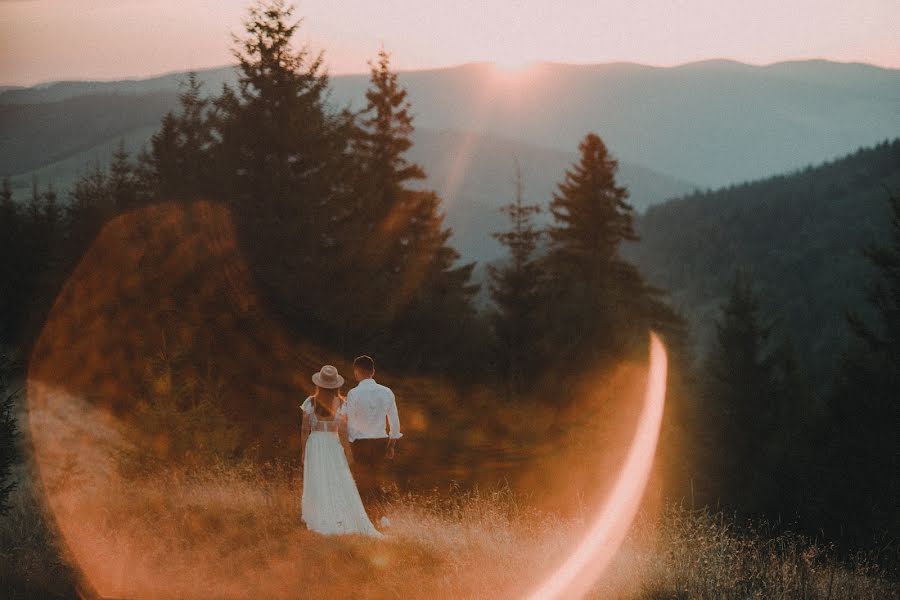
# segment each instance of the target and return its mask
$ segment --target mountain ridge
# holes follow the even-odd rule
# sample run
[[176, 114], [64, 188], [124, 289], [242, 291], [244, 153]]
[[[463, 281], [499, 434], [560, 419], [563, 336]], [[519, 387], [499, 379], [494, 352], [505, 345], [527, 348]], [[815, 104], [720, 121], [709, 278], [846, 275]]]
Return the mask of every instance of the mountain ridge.
[[[604, 63], [597, 65], [563, 65], [541, 62], [521, 70], [507, 71], [488, 63], [473, 63], [436, 70], [400, 71], [400, 81], [408, 91], [418, 127], [433, 130], [469, 130], [571, 152], [588, 131], [597, 132], [622, 161], [643, 165], [658, 172], [708, 188], [754, 179], [836, 157], [852, 148], [866, 146], [900, 133], [900, 71], [870, 65], [816, 60], [784, 62], [761, 66], [725, 61], [702, 61], [671, 68], [625, 63]], [[141, 104], [149, 93], [177, 94], [186, 73], [174, 72], [153, 78], [100, 83], [80, 82], [52, 84], [46, 87], [9, 90], [0, 94], [0, 110], [5, 111], [103, 92]], [[337, 108], [361, 108], [369, 77], [362, 74], [332, 76], [330, 102]], [[197, 72], [211, 95], [238, 78], [235, 67], [227, 66]], [[24, 170], [7, 164], [8, 156], [19, 157], [19, 151], [6, 152], [0, 139], [0, 167], [6, 173]], [[0, 130], [10, 126], [0, 113]], [[95, 100], [102, 103], [105, 97], [94, 95]]]
[[[804, 65], [840, 65], [867, 68], [874, 71], [887, 72], [899, 72], [900, 68], [892, 67], [859, 61], [842, 61], [820, 58], [792, 59], [756, 64], [728, 58], [710, 58], [689, 61], [672, 65], [655, 65], [632, 61], [619, 61], [580, 63], [574, 63], [546, 60], [529, 62], [525, 68], [535, 65], [545, 65], [576, 68], [633, 67], [651, 70], [675, 70], [696, 67], [725, 65], [755, 69], [766, 69], [783, 66]], [[237, 68], [237, 64], [223, 64], [193, 69], [174, 69], [144, 76], [76, 79], [78, 78], [53, 79], [29, 85], [15, 84], [0, 84], [0, 93], [13, 90], [45, 89], [52, 86], [63, 84], [110, 84], [143, 82], [163, 79], [177, 75], [185, 76], [192, 71], [198, 74]], [[497, 65], [491, 61], [473, 61], [451, 65], [407, 69], [399, 70], [400, 74], [453, 70], [475, 65]], [[329, 75], [333, 77], [369, 76], [367, 72], [363, 70], [358, 72], [344, 72]]]

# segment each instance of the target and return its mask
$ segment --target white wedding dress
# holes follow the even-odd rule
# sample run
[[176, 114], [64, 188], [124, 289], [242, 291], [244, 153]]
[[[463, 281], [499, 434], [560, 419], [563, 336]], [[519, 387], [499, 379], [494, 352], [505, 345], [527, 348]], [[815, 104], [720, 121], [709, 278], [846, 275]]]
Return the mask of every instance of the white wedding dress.
[[346, 418], [337, 408], [339, 400], [336, 401], [334, 414], [339, 415], [333, 420], [323, 419], [316, 415], [312, 399], [308, 397], [301, 407], [303, 411], [303, 434], [306, 438], [303, 465], [302, 519], [310, 530], [326, 535], [358, 534], [381, 538], [382, 534], [374, 527], [367, 515], [349, 467], [338, 432]]

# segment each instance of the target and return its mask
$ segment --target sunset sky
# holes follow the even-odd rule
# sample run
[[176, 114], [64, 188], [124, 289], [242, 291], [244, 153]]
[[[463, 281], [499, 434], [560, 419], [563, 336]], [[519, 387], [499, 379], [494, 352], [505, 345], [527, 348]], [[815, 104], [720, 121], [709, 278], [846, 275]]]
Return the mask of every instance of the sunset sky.
[[[483, 60], [512, 65], [541, 60], [578, 63], [629, 61], [657, 65], [671, 65], [712, 58], [728, 58], [756, 64], [807, 58], [868, 62], [900, 69], [900, 39], [895, 28], [900, 19], [900, 2], [894, 0], [758, 0], [754, 2], [721, 0], [534, 0], [526, 1], [456, 0], [452, 2], [420, 0], [359, 1], [311, 0], [296, 2], [297, 14], [306, 17], [299, 38], [324, 51], [331, 73], [362, 72], [382, 42], [393, 54], [398, 69], [418, 69]], [[148, 76], [170, 71], [218, 66], [231, 62], [229, 32], [240, 32], [246, 0], [0, 0], [0, 84], [28, 85], [57, 79], [106, 79]]]

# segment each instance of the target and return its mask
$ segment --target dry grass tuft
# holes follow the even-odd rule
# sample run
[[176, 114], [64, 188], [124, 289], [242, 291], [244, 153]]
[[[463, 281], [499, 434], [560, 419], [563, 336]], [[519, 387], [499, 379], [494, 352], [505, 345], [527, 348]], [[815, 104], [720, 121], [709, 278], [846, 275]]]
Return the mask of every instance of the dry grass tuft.
[[[353, 537], [325, 538], [305, 531], [298, 518], [301, 480], [294, 468], [273, 463], [261, 468], [250, 463], [161, 473], [144, 480], [124, 481], [116, 496], [104, 499], [102, 513], [87, 515], [98, 538], [91, 547], [104, 548], [106, 594], [130, 598], [297, 598], [520, 598], [537, 578], [561, 558], [576, 539], [584, 523], [578, 518], [565, 519], [532, 507], [507, 488], [463, 491], [453, 487], [420, 494], [387, 493], [383, 505], [392, 522], [387, 539], [381, 542]], [[641, 517], [612, 566], [591, 595], [595, 598], [648, 599], [754, 599], [899, 598], [900, 586], [880, 576], [877, 566], [871, 563], [841, 564], [826, 549], [789, 534], [770, 539], [741, 534], [721, 516], [671, 507], [655, 518]], [[3, 591], [11, 597], [68, 595], [71, 576], [24, 487], [16, 495], [14, 512], [0, 521], [3, 561]]]

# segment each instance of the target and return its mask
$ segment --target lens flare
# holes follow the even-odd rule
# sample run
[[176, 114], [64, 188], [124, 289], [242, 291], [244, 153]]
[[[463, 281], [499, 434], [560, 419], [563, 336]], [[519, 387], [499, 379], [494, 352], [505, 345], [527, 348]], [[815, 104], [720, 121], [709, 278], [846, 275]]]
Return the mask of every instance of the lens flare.
[[664, 347], [656, 334], [651, 333], [650, 364], [643, 406], [636, 433], [623, 466], [610, 496], [591, 524], [586, 534], [570, 556], [529, 596], [529, 600], [550, 600], [582, 597], [600, 576], [621, 545], [636, 514], [650, 475], [661, 426], [666, 388], [667, 359]]
[[[30, 357], [27, 386], [28, 425], [35, 481], [61, 545], [79, 577], [82, 597], [153, 598], [295, 598], [300, 588], [307, 597], [524, 597], [539, 579], [547, 548], [566, 559], [531, 595], [535, 598], [573, 597], [589, 588], [616, 552], [641, 502], [656, 447], [666, 385], [666, 357], [661, 342], [652, 334], [648, 384], [644, 388], [644, 366], [625, 361], [611, 372], [594, 374], [589, 393], [560, 416], [560, 407], [499, 405], [491, 388], [456, 390], [430, 376], [385, 379], [401, 399], [406, 447], [396, 461], [397, 481], [412, 494], [393, 502], [389, 538], [383, 541], [322, 539], [305, 530], [298, 518], [300, 492], [298, 400], [309, 391], [309, 375], [327, 361], [349, 373], [349, 365], [310, 342], [291, 338], [265, 309], [226, 208], [203, 202], [190, 205], [162, 204], [120, 216], [105, 227], [74, 269], [49, 313]], [[575, 490], [609, 498], [581, 542], [580, 521], [558, 518]], [[518, 497], [539, 489], [552, 514], [518, 505]], [[507, 492], [464, 497], [474, 486], [512, 480]], [[240, 461], [208, 461], [239, 445], [255, 453]], [[618, 475], [609, 491], [595, 476], [598, 472]], [[598, 426], [614, 432], [597, 453]], [[460, 483], [446, 497], [430, 491], [451, 482]], [[555, 423], [577, 423], [555, 433]]]

